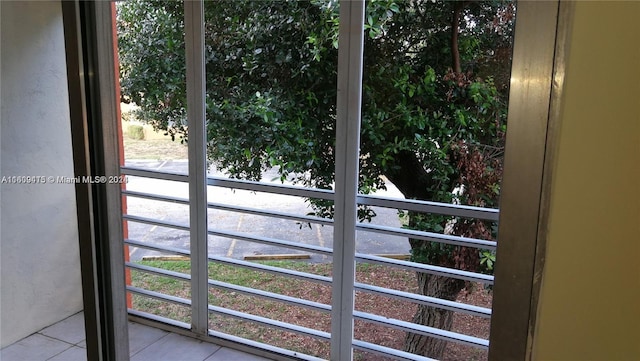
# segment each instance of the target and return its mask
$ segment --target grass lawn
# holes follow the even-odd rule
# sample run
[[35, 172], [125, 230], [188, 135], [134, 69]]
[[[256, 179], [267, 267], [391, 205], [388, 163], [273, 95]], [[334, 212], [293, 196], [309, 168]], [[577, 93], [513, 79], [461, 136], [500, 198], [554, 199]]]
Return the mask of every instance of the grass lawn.
[[[209, 305], [216, 306], [289, 323], [330, 333], [331, 318], [329, 313], [323, 312], [235, 292], [209, 287]], [[209, 279], [331, 305], [331, 287], [322, 284], [211, 262], [209, 266]], [[215, 313], [209, 313], [209, 328], [221, 332], [328, 359], [330, 347], [328, 342]], [[417, 292], [415, 273], [379, 265], [357, 264], [355, 281], [410, 292]], [[356, 291], [355, 310], [411, 322], [416, 309], [415, 304], [391, 298]], [[141, 288], [183, 298], [190, 299], [190, 286], [188, 282], [132, 270], [132, 285]], [[355, 320], [355, 338], [393, 348], [402, 349], [405, 335], [403, 331]], [[189, 323], [191, 319], [190, 309], [179, 305], [133, 294], [133, 308], [138, 310]], [[285, 260], [255, 262], [261, 264], [331, 277], [332, 264]], [[467, 327], [471, 324], [476, 325], [480, 333], [474, 336], [488, 337], [489, 320], [461, 314], [454, 322], [454, 329]], [[143, 265], [190, 274], [190, 261], [154, 261], [139, 261]], [[465, 302], [490, 308], [490, 294], [477, 287], [461, 296]], [[454, 358], [447, 359], [483, 360], [486, 356], [483, 351], [452, 344]], [[380, 356], [356, 352], [355, 360], [387, 360]]]
[[[209, 287], [209, 304], [272, 319], [288, 322], [329, 332], [330, 318], [329, 314], [265, 299], [211, 287]], [[317, 302], [330, 304], [330, 287], [310, 282], [211, 262], [209, 266], [209, 278], [215, 280], [232, 284], [300, 298], [312, 299]], [[211, 313], [209, 317], [210, 328], [221, 332], [294, 350], [299, 352], [328, 355], [329, 347], [328, 343], [244, 321], [220, 314]], [[132, 286], [188, 299], [190, 296], [190, 286], [188, 282], [132, 270]], [[133, 294], [133, 308], [138, 310], [190, 323], [190, 310], [186, 307]], [[315, 264], [291, 261], [262, 261], [261, 264], [328, 276], [331, 271], [332, 264]], [[190, 261], [141, 261], [140, 264], [188, 274], [190, 273]]]
[[179, 139], [172, 141], [170, 136], [166, 136], [161, 132], [157, 132], [153, 131], [152, 127], [148, 125], [144, 125], [144, 139], [135, 139], [130, 136], [127, 130], [130, 125], [129, 122], [123, 122], [123, 139], [125, 154], [125, 159], [139, 159], [164, 160], [187, 159], [187, 143], [181, 143]]
[[181, 144], [180, 141], [171, 141], [171, 139], [158, 139], [138, 140], [123, 138], [125, 153], [125, 159], [138, 159], [161, 160], [187, 159], [187, 144]]

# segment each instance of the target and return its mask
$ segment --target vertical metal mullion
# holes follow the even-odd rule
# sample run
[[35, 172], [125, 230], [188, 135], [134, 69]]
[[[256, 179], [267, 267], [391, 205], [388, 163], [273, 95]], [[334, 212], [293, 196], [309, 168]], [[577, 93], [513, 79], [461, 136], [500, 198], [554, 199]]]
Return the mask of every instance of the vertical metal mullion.
[[205, 76], [204, 53], [204, 6], [202, 1], [185, 1], [185, 40], [186, 62], [188, 139], [189, 179], [190, 233], [191, 273], [192, 331], [197, 334], [206, 335], [208, 331], [208, 264], [207, 241], [206, 153], [205, 124]]
[[548, 184], [550, 173], [548, 169], [554, 150], [554, 142], [558, 119], [555, 113], [562, 85], [565, 38], [570, 30], [568, 20], [572, 3], [557, 1], [518, 1], [514, 41], [503, 180], [501, 187], [500, 201], [499, 240], [497, 249], [490, 335], [489, 360], [529, 360], [533, 337], [533, 327], [536, 314], [538, 296], [544, 253], [539, 252], [544, 249], [545, 220], [548, 210]]
[[[75, 176], [114, 176], [119, 174], [115, 144], [115, 100], [113, 57], [111, 10], [109, 4], [74, 1], [62, 2], [69, 100], [74, 171]], [[121, 240], [121, 227], [119, 190], [116, 184], [76, 183], [76, 197], [84, 311], [87, 358], [93, 360], [129, 360], [129, 351], [124, 284], [123, 250]]]
[[[105, 292], [105, 302], [110, 304], [109, 308], [112, 313], [107, 320], [108, 325], [113, 329], [112, 350], [111, 358], [118, 360], [129, 360], [129, 350], [128, 325], [125, 283], [124, 250], [122, 239], [122, 208], [119, 183], [98, 184], [101, 191], [101, 197], [95, 197], [101, 200], [103, 212], [101, 216], [102, 233], [104, 252], [104, 272], [108, 274], [110, 289]], [[120, 100], [116, 95], [116, 84], [113, 75], [117, 73], [114, 62], [114, 20], [111, 2], [95, 2], [93, 8], [95, 13], [97, 76], [99, 96], [99, 112], [95, 121], [96, 135], [100, 137], [96, 142], [101, 144], [101, 149], [95, 157], [99, 157], [102, 169], [97, 174], [108, 177], [120, 176], [117, 123], [119, 119], [116, 113], [116, 107]]]
[[[74, 171], [74, 176], [87, 176], [91, 174], [91, 169], [89, 155], [89, 135], [86, 102], [85, 76], [86, 76], [83, 52], [82, 30], [79, 1], [66, 1], [62, 4], [69, 99], [71, 131]], [[105, 351], [102, 342], [104, 331], [104, 326], [101, 322], [98, 274], [96, 263], [96, 249], [94, 239], [94, 220], [92, 216], [93, 208], [91, 185], [78, 182], [75, 187], [81, 273], [87, 358], [93, 360], [104, 360]]]
[[333, 274], [331, 333], [331, 360], [352, 360], [354, 291], [356, 222], [357, 218], [357, 207], [356, 200], [358, 188], [360, 122], [361, 112], [364, 22], [364, 1], [342, 1], [340, 9], [337, 104], [335, 187], [334, 259]]

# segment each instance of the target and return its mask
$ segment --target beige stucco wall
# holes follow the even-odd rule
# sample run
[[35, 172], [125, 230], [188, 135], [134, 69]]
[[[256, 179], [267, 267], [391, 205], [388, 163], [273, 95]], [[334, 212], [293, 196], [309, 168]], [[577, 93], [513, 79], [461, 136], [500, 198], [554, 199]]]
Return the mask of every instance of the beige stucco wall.
[[578, 1], [575, 5], [574, 22], [570, 39], [565, 88], [562, 103], [560, 137], [554, 166], [546, 258], [534, 343], [534, 360], [640, 360], [640, 20], [640, 2]]
[[[10, 2], [0, 1], [1, 22], [1, 134], [1, 176], [71, 176], [73, 171], [65, 58], [61, 6], [59, 2], [41, 1]], [[1, 297], [0, 302], [0, 341], [2, 347], [26, 336], [81, 310], [82, 301], [74, 186], [70, 184], [2, 184], [0, 194], [1, 225], [0, 234]]]

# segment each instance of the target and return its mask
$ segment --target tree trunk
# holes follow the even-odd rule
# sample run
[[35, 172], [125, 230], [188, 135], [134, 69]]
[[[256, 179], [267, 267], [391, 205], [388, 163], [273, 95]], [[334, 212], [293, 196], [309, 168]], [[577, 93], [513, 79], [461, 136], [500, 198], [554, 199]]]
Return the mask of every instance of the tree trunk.
[[[403, 194], [408, 199], [420, 199], [433, 200], [435, 195], [429, 192], [433, 183], [432, 173], [427, 172], [420, 161], [410, 152], [402, 152], [393, 160], [399, 165], [397, 172], [388, 172], [387, 177]], [[459, 293], [465, 286], [465, 281], [418, 272], [416, 273], [420, 294], [452, 301], [456, 299]], [[442, 341], [434, 338], [408, 332], [405, 338], [405, 351], [441, 360], [447, 341]], [[412, 321], [417, 324], [447, 330], [451, 330], [454, 312], [422, 305], [418, 305], [417, 311]], [[414, 257], [420, 258], [425, 257], [425, 247], [431, 242], [415, 239], [409, 240]], [[451, 255], [445, 254], [427, 261], [442, 266], [453, 266]], [[409, 228], [414, 229], [421, 229], [420, 216], [413, 212], [409, 212]], [[457, 178], [451, 176], [452, 180]]]
[[[418, 284], [421, 294], [425, 295], [453, 301], [465, 285], [464, 281], [436, 275], [431, 275], [424, 273], [417, 273]], [[447, 342], [442, 340], [414, 333], [407, 333], [405, 340], [405, 351], [415, 354], [425, 356], [436, 359], [441, 359], [443, 355]], [[451, 330], [454, 312], [429, 306], [419, 304], [416, 314], [414, 315], [413, 322], [419, 325], [425, 325], [445, 330]]]

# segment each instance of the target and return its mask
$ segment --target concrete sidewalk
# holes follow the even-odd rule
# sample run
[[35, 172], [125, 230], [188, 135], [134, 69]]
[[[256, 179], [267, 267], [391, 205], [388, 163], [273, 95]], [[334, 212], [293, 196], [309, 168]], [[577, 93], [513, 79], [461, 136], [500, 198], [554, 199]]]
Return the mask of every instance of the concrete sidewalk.
[[[209, 229], [229, 231], [325, 247], [333, 247], [333, 227], [302, 224], [290, 220], [209, 209], [208, 214]], [[209, 186], [207, 197], [209, 202], [220, 203], [301, 215], [305, 215], [312, 211], [303, 198], [292, 196], [258, 193]], [[208, 250], [210, 256], [221, 256], [242, 259], [246, 257], [282, 254], [309, 255], [312, 262], [331, 262], [330, 257], [316, 254], [297, 251], [291, 249], [209, 235]], [[189, 211], [186, 205], [148, 200], [135, 197], [127, 197], [128, 214], [146, 217], [188, 225], [189, 221]], [[153, 226], [129, 221], [129, 239], [188, 250], [189, 246], [189, 236], [188, 232], [157, 226]], [[356, 247], [358, 252], [370, 254], [409, 254], [410, 247], [406, 238], [389, 236], [367, 232], [358, 232]], [[182, 183], [129, 176], [127, 186], [127, 190], [160, 194], [184, 198], [188, 198], [188, 184]], [[187, 174], [187, 160], [155, 161], [151, 160], [127, 161], [127, 166], [144, 169]], [[401, 226], [396, 209], [375, 208], [377, 215], [371, 223], [389, 226]], [[162, 255], [160, 253], [132, 247], [130, 251], [131, 260], [136, 261], [148, 256]], [[383, 196], [402, 197], [395, 187], [389, 184], [389, 190]], [[265, 174], [262, 182], [269, 182], [278, 175], [275, 170]], [[212, 171], [209, 175], [224, 176], [223, 174]]]

